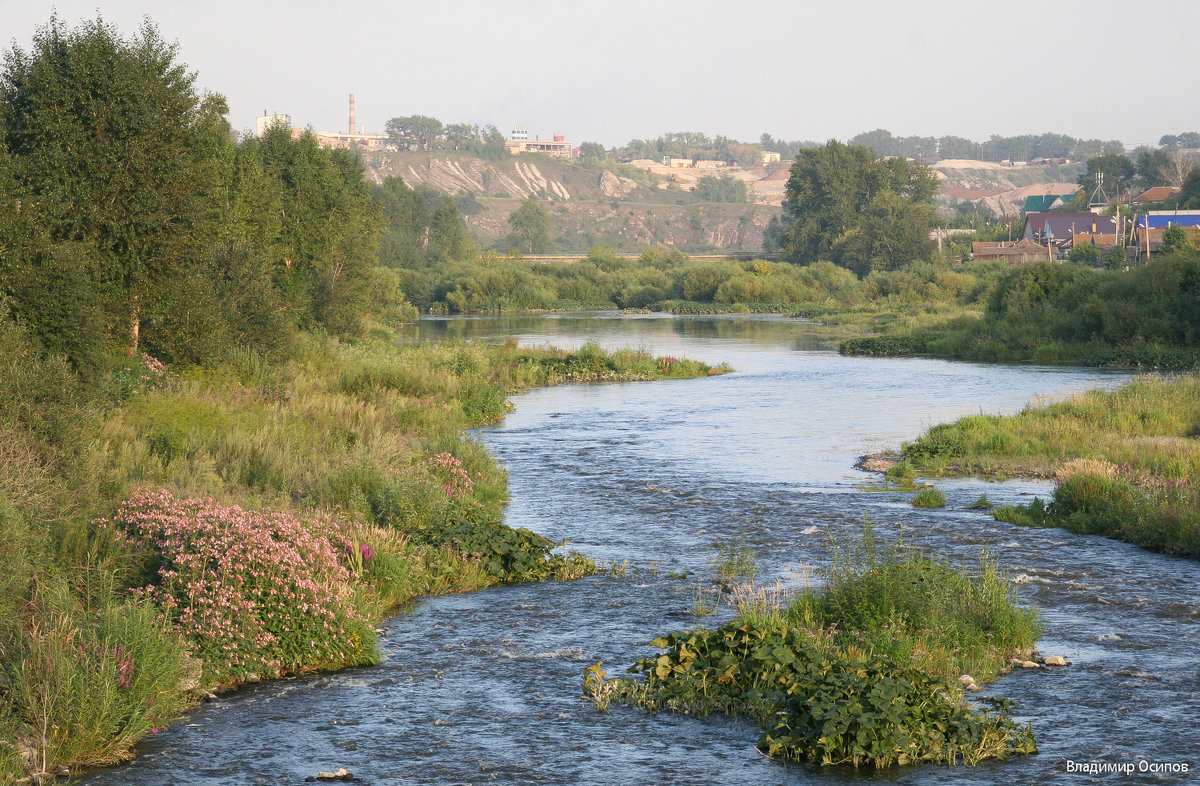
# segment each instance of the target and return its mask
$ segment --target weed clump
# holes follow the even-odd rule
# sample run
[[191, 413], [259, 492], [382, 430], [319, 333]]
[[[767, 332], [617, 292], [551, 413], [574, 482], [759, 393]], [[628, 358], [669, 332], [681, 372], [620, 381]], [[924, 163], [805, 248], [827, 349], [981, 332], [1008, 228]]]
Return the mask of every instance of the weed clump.
[[630, 670], [635, 676], [610, 678], [598, 663], [584, 670], [584, 691], [603, 711], [613, 702], [694, 714], [725, 713], [749, 717], [765, 729], [757, 745], [769, 755], [821, 765], [866, 765], [881, 768], [919, 763], [967, 763], [1037, 752], [1031, 730], [1012, 721], [1009, 703], [1000, 698], [981, 711], [964, 703], [958, 676], [968, 670], [982, 681], [996, 678], [1012, 654], [1027, 654], [1039, 634], [1036, 610], [1017, 607], [1007, 581], [986, 556], [973, 574], [902, 546], [878, 546], [869, 524], [860, 540], [835, 544], [824, 587], [787, 597], [780, 592], [748, 589], [734, 595], [739, 617], [720, 628], [671, 633], [650, 643], [664, 652], [638, 661]]
[[943, 492], [935, 486], [929, 485], [917, 491], [912, 498], [912, 506], [918, 508], [938, 508], [945, 507], [946, 503], [946, 498]]

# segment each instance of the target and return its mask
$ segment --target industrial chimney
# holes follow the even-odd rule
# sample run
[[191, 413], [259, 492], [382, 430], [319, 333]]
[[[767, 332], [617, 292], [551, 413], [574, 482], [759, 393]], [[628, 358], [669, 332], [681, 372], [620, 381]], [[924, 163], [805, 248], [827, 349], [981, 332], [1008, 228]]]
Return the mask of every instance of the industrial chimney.
[[349, 134], [353, 136], [356, 132], [355, 103], [355, 98], [354, 94], [349, 94]]

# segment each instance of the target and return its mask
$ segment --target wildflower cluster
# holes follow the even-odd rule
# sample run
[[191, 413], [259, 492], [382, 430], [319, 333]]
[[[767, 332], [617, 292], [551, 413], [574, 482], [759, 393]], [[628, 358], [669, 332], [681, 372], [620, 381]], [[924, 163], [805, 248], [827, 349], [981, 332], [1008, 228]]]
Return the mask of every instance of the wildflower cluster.
[[116, 663], [117, 679], [118, 688], [127, 689], [132, 685], [134, 667], [134, 658], [133, 653], [126, 650], [123, 644], [120, 644], [112, 651], [112, 655]]
[[130, 360], [114, 372], [112, 380], [113, 393], [120, 400], [125, 400], [136, 394], [141, 394], [163, 390], [167, 387], [169, 380], [169, 371], [163, 362], [143, 352], [139, 358]]
[[468, 495], [474, 489], [474, 481], [460, 460], [451, 454], [443, 452], [430, 457], [427, 461], [430, 472], [439, 483], [449, 497], [458, 498]]
[[205, 664], [206, 676], [217, 682], [236, 681], [253, 677], [372, 662], [376, 657], [370, 626], [354, 606], [350, 572], [339, 559], [335, 520], [320, 515], [304, 522], [288, 514], [254, 512], [208, 500], [180, 500], [165, 491], [141, 490], [120, 509], [112, 523], [128, 539], [151, 552], [157, 564], [157, 583], [143, 589], [186, 634]]
[[366, 544], [343, 540], [342, 555], [345, 560], [350, 571], [356, 575], [361, 574], [375, 556], [374, 548]]

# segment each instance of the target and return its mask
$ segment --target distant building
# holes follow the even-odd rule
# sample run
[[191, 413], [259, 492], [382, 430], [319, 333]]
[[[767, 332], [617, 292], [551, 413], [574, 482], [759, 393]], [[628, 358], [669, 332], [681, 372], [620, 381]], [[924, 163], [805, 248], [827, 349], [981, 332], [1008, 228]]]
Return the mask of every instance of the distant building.
[[720, 160], [697, 160], [693, 163], [694, 168], [703, 169], [709, 169], [724, 168], [728, 166], [727, 162]]
[[1053, 194], [1046, 194], [1044, 195], [1033, 195], [1026, 197], [1024, 204], [1022, 208], [1022, 213], [1027, 215], [1031, 213], [1047, 212], [1055, 208], [1063, 207], [1071, 197]]
[[368, 134], [363, 132], [361, 125], [356, 122], [355, 98], [354, 94], [349, 94], [349, 104], [348, 127], [347, 132], [315, 132], [314, 136], [321, 147], [336, 149], [348, 149], [352, 147], [368, 151], [395, 151], [399, 149], [391, 142], [388, 134]]
[[766, 164], [780, 162], [781, 160], [781, 154], [774, 151], [761, 151], [761, 163], [765, 165]]
[[[513, 130], [514, 138], [505, 142], [506, 149], [513, 155], [517, 155], [534, 152], [547, 154], [557, 158], [566, 159], [575, 157], [575, 148], [573, 143], [566, 141], [564, 135], [555, 134], [552, 141], [529, 140], [527, 132], [523, 126], [516, 126]], [[519, 133], [524, 138], [516, 138]]]
[[256, 136], [261, 137], [271, 128], [277, 125], [291, 128], [292, 124], [290, 115], [284, 114], [268, 114], [265, 110], [263, 115], [256, 120]]
[[1138, 257], [1158, 251], [1161, 246], [1163, 233], [1169, 226], [1178, 226], [1183, 228], [1190, 234], [1200, 232], [1200, 210], [1181, 210], [1177, 211], [1151, 211], [1136, 216], [1134, 238]]
[[695, 162], [693, 159], [687, 158], [673, 158], [665, 155], [662, 162], [664, 166], [672, 168], [690, 168], [694, 166]]
[[1011, 265], [1022, 264], [1028, 262], [1049, 259], [1049, 250], [1032, 239], [1022, 239], [1018, 241], [978, 241], [972, 242], [972, 259], [979, 261], [1004, 261]]
[[348, 149], [354, 146], [366, 151], [383, 151], [387, 150], [396, 151], [397, 147], [391, 143], [390, 138], [387, 134], [375, 134], [331, 132], [315, 132], [314, 135], [318, 143], [322, 147], [334, 149]]
[[1175, 199], [1182, 189], [1176, 187], [1158, 186], [1149, 189], [1131, 200], [1131, 205], [1138, 205], [1150, 203], [1167, 202]]
[[1024, 239], [1035, 241], [1043, 246], [1053, 245], [1061, 249], [1068, 249], [1077, 242], [1090, 242], [1094, 238], [1097, 245], [1101, 244], [1101, 238], [1107, 239], [1107, 244], [1112, 245], [1118, 235], [1118, 227], [1116, 218], [1112, 216], [1101, 216], [1091, 213], [1047, 213], [1043, 212], [1027, 214], [1023, 235]]

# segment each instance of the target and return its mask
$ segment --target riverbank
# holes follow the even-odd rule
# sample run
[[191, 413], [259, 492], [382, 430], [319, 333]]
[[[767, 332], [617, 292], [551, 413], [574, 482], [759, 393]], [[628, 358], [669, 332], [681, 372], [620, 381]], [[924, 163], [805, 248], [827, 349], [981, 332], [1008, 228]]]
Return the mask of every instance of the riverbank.
[[125, 364], [88, 393], [55, 402], [49, 396], [67, 389], [32, 352], [5, 355], [6, 379], [42, 384], [41, 427], [17, 435], [3, 454], [6, 482], [0, 522], [11, 569], [0, 598], [0, 641], [6, 661], [0, 706], [0, 780], [55, 774], [125, 760], [138, 740], [163, 728], [212, 691], [291, 674], [379, 662], [376, 623], [420, 595], [473, 590], [503, 582], [574, 578], [595, 571], [593, 562], [525, 529], [511, 529], [501, 522], [507, 476], [479, 442], [461, 437], [464, 429], [503, 418], [508, 394], [523, 388], [572, 382], [683, 378], [723, 373], [704, 364], [632, 350], [607, 352], [589, 344], [575, 352], [475, 343], [397, 345], [383, 339], [346, 343], [325, 336], [301, 335], [290, 361], [276, 362], [248, 350], [219, 366], [173, 372], [152, 359]]
[[1172, 377], [1142, 376], [1112, 392], [1094, 391], [1061, 402], [1033, 404], [1011, 417], [977, 415], [934, 427], [902, 450], [903, 462], [887, 471], [915, 471], [936, 477], [959, 476], [1054, 478], [1057, 484], [1051, 500], [994, 509], [995, 518], [1023, 525], [1058, 526], [1080, 533], [1099, 534], [1128, 541], [1151, 550], [1200, 558], [1200, 439], [1200, 374]]
[[1197, 277], [1200, 273], [1200, 254], [1184, 249], [1129, 268], [1098, 270], [1066, 263], [1038, 262], [997, 270], [972, 282], [965, 298], [981, 306], [979, 314], [893, 327], [877, 335], [846, 340], [839, 348], [843, 354], [873, 356], [918, 356], [989, 362], [1023, 362], [1173, 370], [1188, 370], [1200, 367], [1200, 313], [1197, 309]]

